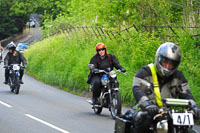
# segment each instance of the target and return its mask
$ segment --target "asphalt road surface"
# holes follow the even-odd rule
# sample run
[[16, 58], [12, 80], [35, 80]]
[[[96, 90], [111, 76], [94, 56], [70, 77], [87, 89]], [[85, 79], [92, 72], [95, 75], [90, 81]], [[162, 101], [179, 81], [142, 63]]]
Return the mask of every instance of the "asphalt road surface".
[[[93, 111], [90, 104], [86, 102], [87, 98], [71, 94], [58, 88], [47, 85], [37, 80], [32, 77], [25, 74], [23, 78], [24, 83], [21, 87], [20, 91], [18, 95], [10, 92], [9, 86], [3, 84], [4, 78], [4, 72], [3, 63], [1, 63], [0, 68], [0, 129], [0, 133], [114, 133], [114, 125], [115, 121], [111, 117], [110, 113], [107, 108], [103, 110], [101, 115], [96, 115]], [[35, 41], [40, 40], [38, 27], [30, 30], [34, 31], [31, 38], [24, 38], [20, 41], [34, 42]], [[123, 114], [128, 108], [123, 107], [122, 112]]]

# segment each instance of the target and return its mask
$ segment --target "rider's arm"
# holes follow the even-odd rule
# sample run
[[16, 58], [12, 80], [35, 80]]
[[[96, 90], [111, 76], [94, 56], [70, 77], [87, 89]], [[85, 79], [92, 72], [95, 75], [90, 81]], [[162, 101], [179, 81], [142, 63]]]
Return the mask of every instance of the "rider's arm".
[[120, 64], [118, 60], [115, 55], [111, 54], [110, 54], [113, 65], [116, 69], [125, 70]]
[[5, 56], [4, 61], [4, 66], [8, 66], [9, 60], [9, 53]]
[[26, 58], [22, 55], [24, 54], [19, 53], [20, 59], [22, 62], [24, 67], [26, 67], [27, 63]]
[[182, 99], [189, 99], [194, 101], [194, 98], [191, 92], [190, 93], [190, 88], [188, 82], [182, 72], [177, 70], [174, 75], [177, 76], [175, 78], [179, 79], [179, 83], [180, 83], [178, 91], [178, 97]]
[[132, 88], [133, 94], [137, 103], [141, 103], [147, 100], [149, 100], [149, 99], [146, 94], [145, 92], [146, 86], [141, 83], [145, 80], [145, 81], [149, 78], [147, 77], [151, 77], [151, 73], [148, 67], [144, 66], [146, 67], [143, 67], [138, 71], [134, 77], [133, 81], [133, 85]]
[[98, 60], [97, 55], [96, 55], [92, 57], [90, 61], [90, 64], [94, 64], [94, 67], [97, 68], [98, 68]]

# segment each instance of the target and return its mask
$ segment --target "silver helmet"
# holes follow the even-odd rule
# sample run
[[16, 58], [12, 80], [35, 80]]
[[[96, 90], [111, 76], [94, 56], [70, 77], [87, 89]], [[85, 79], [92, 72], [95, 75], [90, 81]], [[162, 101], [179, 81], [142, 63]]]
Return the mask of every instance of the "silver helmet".
[[15, 50], [16, 48], [16, 44], [14, 42], [10, 42], [7, 46], [8, 49], [12, 49]]
[[165, 77], [167, 77], [173, 74], [176, 70], [180, 63], [181, 59], [181, 55], [180, 48], [178, 46], [171, 42], [166, 42], [162, 44], [161, 44], [159, 48], [158, 48], [156, 53], [155, 60], [156, 69], [160, 76]]

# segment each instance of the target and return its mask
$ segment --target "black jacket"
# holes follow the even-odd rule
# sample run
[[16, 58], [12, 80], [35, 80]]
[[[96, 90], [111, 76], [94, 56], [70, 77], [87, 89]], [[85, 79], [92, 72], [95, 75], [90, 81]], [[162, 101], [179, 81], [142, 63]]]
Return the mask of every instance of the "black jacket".
[[11, 64], [21, 64], [22, 62], [23, 66], [26, 66], [27, 63], [25, 58], [20, 52], [16, 51], [16, 55], [11, 54], [13, 53], [8, 52], [4, 59], [4, 65], [7, 66]]
[[[186, 99], [190, 99], [194, 104], [194, 99], [190, 91], [189, 85], [182, 72], [178, 70], [176, 70], [170, 77], [164, 78], [163, 78], [157, 74], [160, 90], [161, 98], [175, 98]], [[155, 94], [146, 88], [142, 83], [144, 80], [152, 84], [153, 86], [153, 81], [151, 71], [149, 67], [148, 66], [144, 66], [138, 71], [134, 77], [132, 90], [137, 103], [139, 104], [147, 100], [154, 100], [155, 98]]]
[[[98, 69], [105, 70], [110, 67], [112, 71], [113, 69], [114, 66], [116, 69], [124, 69], [120, 64], [118, 60], [115, 55], [112, 54], [106, 55], [107, 56], [103, 59], [102, 60], [98, 54], [97, 54], [93, 56], [90, 61], [90, 64], [94, 64], [95, 68]], [[93, 73], [91, 71], [90, 74], [88, 76], [87, 83], [90, 83], [90, 81], [92, 77]], [[109, 59], [110, 57], [110, 61]]]

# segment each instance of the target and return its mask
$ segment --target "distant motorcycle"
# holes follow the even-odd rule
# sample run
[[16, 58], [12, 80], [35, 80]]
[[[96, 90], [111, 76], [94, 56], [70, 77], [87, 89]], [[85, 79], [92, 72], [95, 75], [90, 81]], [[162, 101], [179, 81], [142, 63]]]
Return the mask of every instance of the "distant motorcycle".
[[9, 71], [9, 75], [8, 84], [10, 87], [11, 92], [15, 92], [13, 93], [18, 94], [20, 89], [20, 84], [21, 86], [20, 82], [20, 78], [19, 80], [20, 74], [20, 69], [24, 69], [23, 67], [18, 64], [10, 64], [12, 65], [8, 66]]
[[[94, 68], [93, 64], [89, 64], [88, 67], [92, 70], [93, 68], [94, 73], [101, 73], [102, 75], [101, 82], [102, 86], [101, 93], [98, 99], [96, 100], [98, 101], [96, 105], [93, 105], [93, 109], [96, 114], [100, 114], [101, 113], [103, 108], [109, 108], [109, 110], [111, 113], [112, 118], [115, 119], [117, 115], [119, 115], [121, 114], [121, 110], [122, 106], [121, 99], [119, 91], [119, 84], [116, 78], [117, 78], [117, 72], [122, 72], [119, 70], [110, 70], [109, 67], [107, 71], [103, 70], [95, 69]], [[87, 101], [91, 104], [93, 103], [91, 101]]]

